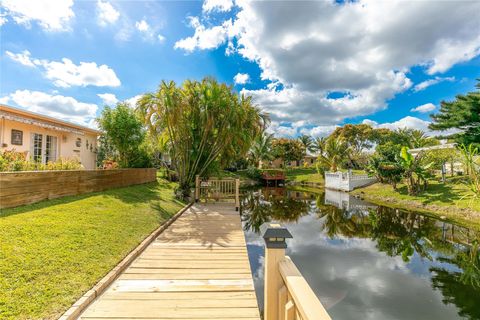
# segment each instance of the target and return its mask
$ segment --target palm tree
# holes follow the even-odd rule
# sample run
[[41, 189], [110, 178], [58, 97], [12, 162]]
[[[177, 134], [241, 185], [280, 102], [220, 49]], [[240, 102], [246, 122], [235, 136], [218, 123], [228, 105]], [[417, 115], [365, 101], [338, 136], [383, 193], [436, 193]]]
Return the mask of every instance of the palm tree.
[[300, 135], [302, 136], [298, 137], [299, 142], [302, 144], [305, 152], [309, 151], [312, 152], [314, 151], [314, 143], [312, 137], [311, 137], [307, 135]]
[[269, 134], [264, 132], [256, 138], [250, 150], [249, 155], [255, 166], [258, 168], [260, 161], [267, 161], [272, 160], [273, 157], [271, 153], [271, 149], [273, 137], [273, 134]]
[[318, 153], [319, 154], [323, 154], [324, 152], [327, 139], [328, 138], [322, 137], [318, 137], [314, 140], [313, 145], [314, 151]]
[[348, 158], [348, 154], [351, 150], [345, 140], [341, 137], [336, 138], [330, 138], [326, 140], [324, 153], [318, 156], [318, 160], [319, 164], [322, 168], [327, 168], [332, 171], [337, 171], [339, 166], [345, 158]]

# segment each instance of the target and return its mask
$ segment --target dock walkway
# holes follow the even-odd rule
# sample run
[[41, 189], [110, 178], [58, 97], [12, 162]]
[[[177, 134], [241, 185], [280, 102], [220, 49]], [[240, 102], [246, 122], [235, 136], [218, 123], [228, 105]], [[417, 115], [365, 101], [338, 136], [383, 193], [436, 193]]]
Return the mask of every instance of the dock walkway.
[[195, 319], [256, 320], [260, 319], [246, 245], [239, 214], [231, 204], [196, 204], [191, 207], [154, 241], [146, 249], [112, 284], [109, 288], [90, 305], [79, 318], [89, 320], [112, 319]]

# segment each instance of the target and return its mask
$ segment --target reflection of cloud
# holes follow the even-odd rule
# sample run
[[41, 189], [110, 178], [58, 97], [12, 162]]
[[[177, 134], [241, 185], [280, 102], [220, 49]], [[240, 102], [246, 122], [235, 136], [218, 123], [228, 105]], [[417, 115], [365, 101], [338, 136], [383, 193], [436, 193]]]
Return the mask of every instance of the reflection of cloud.
[[[327, 308], [333, 319], [380, 319], [384, 320], [403, 319], [458, 319], [456, 308], [452, 305], [445, 305], [442, 301], [443, 297], [440, 292], [432, 290], [428, 266], [433, 263], [414, 256], [409, 264], [403, 262], [401, 257], [391, 257], [378, 250], [376, 241], [370, 239], [358, 238], [337, 237], [330, 239], [322, 233], [323, 219], [318, 219], [314, 213], [300, 218], [296, 224], [286, 224], [294, 238], [289, 240], [287, 253], [293, 260], [314, 291]], [[255, 263], [261, 270], [254, 270], [254, 280], [260, 305], [263, 305], [263, 258], [258, 255], [258, 246], [263, 244], [261, 237], [248, 231], [246, 235], [249, 244], [253, 243], [256, 251]]]

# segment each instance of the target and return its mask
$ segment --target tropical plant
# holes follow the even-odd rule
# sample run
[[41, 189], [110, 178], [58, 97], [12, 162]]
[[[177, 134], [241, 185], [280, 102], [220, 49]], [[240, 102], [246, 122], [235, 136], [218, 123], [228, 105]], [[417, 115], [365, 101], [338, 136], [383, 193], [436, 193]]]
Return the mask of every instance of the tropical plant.
[[428, 184], [428, 179], [430, 176], [428, 169], [432, 166], [432, 163], [426, 164], [422, 161], [423, 152], [413, 156], [408, 150], [410, 149], [407, 147], [403, 147], [398, 158], [398, 163], [403, 170], [403, 177], [407, 186], [408, 194], [411, 195], [415, 195], [419, 192], [425, 190]]
[[149, 165], [149, 158], [144, 146], [146, 132], [141, 121], [136, 115], [134, 110], [130, 108], [128, 104], [124, 103], [118, 103], [114, 109], [107, 106], [103, 109], [101, 116], [97, 120], [102, 131], [104, 141], [116, 150], [112, 153], [118, 156], [118, 159], [108, 159], [111, 160], [118, 160], [120, 167], [145, 167]]
[[13, 149], [9, 150], [0, 151], [0, 172], [13, 171], [33, 171], [56, 170], [75, 170], [84, 169], [79, 160], [76, 158], [69, 159], [65, 158], [60, 158], [55, 161], [51, 161], [44, 163], [28, 160], [24, 152], [18, 152]]
[[475, 198], [480, 198], [480, 157], [479, 148], [474, 146], [472, 143], [467, 146], [462, 144], [460, 147], [460, 150], [463, 157], [463, 161], [467, 172], [469, 176], [469, 187]]
[[315, 148], [314, 147], [314, 142], [311, 136], [305, 135], [300, 135], [302, 136], [298, 137], [298, 140], [303, 146], [305, 154], [307, 151], [312, 152], [314, 152]]
[[264, 132], [257, 137], [254, 142], [249, 152], [249, 156], [251, 160], [256, 167], [259, 167], [260, 162], [272, 160], [273, 158], [271, 150], [272, 147], [273, 135]]
[[263, 132], [268, 119], [252, 102], [251, 97], [239, 96], [230, 85], [222, 84], [211, 78], [206, 78], [201, 81], [185, 81], [181, 86], [177, 86], [173, 81], [167, 82], [163, 81], [156, 92], [145, 94], [138, 102], [137, 106], [149, 130], [157, 135], [164, 135], [168, 141], [173, 168], [177, 171], [179, 182], [179, 188], [183, 196], [189, 196], [190, 188], [196, 175], [207, 175], [221, 164], [228, 164], [232, 161], [246, 155], [256, 137]]
[[464, 95], [457, 95], [454, 101], [449, 102], [445, 101], [441, 101], [440, 109], [438, 113], [431, 116], [433, 121], [429, 126], [430, 129], [435, 130], [440, 130], [457, 129], [462, 131], [456, 135], [457, 142], [467, 145], [471, 143], [476, 144], [480, 144], [480, 79], [476, 79], [479, 81], [476, 85], [476, 91], [470, 92]]
[[330, 137], [325, 144], [325, 149], [323, 153], [318, 156], [317, 161], [317, 169], [321, 172], [326, 170], [337, 171], [340, 165], [348, 156], [350, 149], [346, 141], [341, 137], [334, 138]]

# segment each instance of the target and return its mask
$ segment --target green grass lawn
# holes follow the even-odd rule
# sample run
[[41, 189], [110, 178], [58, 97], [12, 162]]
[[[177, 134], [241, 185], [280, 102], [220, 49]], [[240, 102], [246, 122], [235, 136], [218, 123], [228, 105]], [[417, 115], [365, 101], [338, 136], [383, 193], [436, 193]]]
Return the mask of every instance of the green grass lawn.
[[416, 196], [410, 196], [407, 192], [407, 187], [403, 184], [399, 184], [397, 192], [389, 185], [377, 183], [373, 185], [353, 191], [354, 194], [362, 194], [368, 200], [379, 203], [403, 208], [428, 212], [440, 216], [444, 216], [465, 223], [473, 222], [480, 226], [480, 201], [477, 199], [472, 199], [468, 186], [458, 179], [448, 179], [445, 184], [435, 180], [430, 180], [427, 190]]
[[291, 168], [293, 169], [288, 169], [286, 172], [287, 179], [288, 181], [292, 181], [297, 183], [308, 182], [323, 184], [324, 182], [324, 178], [323, 174], [319, 174], [316, 169], [317, 168]]
[[164, 221], [176, 213], [184, 204], [172, 198], [175, 185], [159, 178], [158, 182], [95, 193], [58, 199], [1, 211], [0, 218], [0, 319], [30, 319], [57, 318], [109, 271], [147, 236]]

